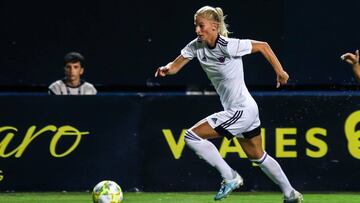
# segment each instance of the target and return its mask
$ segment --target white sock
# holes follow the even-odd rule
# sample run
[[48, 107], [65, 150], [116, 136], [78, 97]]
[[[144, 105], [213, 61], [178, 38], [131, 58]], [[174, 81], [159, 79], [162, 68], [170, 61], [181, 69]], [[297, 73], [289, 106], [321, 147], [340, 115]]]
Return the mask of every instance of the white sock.
[[294, 190], [282, 169], [278, 162], [265, 152], [263, 156], [258, 160], [250, 160], [253, 162], [257, 163], [264, 173], [275, 183], [280, 187], [285, 197], [289, 196], [292, 190]]
[[221, 156], [219, 152], [213, 143], [205, 139], [203, 139], [196, 135], [193, 131], [189, 130], [188, 129], [185, 135], [185, 141], [188, 146], [202, 159], [203, 159], [212, 166], [216, 168], [224, 179], [229, 180], [234, 179], [234, 173], [232, 169], [225, 161]]

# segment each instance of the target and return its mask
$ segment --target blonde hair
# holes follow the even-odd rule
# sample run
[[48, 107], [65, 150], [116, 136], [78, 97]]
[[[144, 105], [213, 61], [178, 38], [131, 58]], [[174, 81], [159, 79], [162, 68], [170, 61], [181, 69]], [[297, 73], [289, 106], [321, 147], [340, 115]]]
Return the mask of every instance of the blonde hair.
[[225, 22], [225, 17], [223, 13], [223, 10], [219, 7], [204, 6], [198, 10], [194, 15], [194, 20], [196, 20], [196, 17], [199, 16], [204, 17], [209, 20], [213, 21], [218, 24], [218, 32], [223, 36], [228, 37], [228, 33], [229, 35], [230, 33], [227, 28], [228, 28], [228, 26]]

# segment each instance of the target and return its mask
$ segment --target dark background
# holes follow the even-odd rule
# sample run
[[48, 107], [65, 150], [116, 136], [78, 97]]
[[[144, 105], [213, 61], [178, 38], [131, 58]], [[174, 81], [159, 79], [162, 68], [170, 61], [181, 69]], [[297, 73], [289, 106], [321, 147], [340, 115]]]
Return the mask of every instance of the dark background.
[[[70, 51], [82, 52], [86, 59], [84, 79], [95, 84], [99, 90], [123, 90], [127, 88], [135, 90], [160, 86], [170, 88], [175, 87], [198, 88], [209, 87], [210, 83], [195, 60], [189, 64], [174, 78], [155, 79], [153, 75], [156, 68], [174, 59], [188, 42], [195, 38], [193, 16], [197, 9], [204, 5], [219, 6], [223, 8], [233, 37], [254, 39], [268, 42], [272, 47], [290, 76], [289, 86], [299, 88], [310, 87], [352, 87], [355, 83], [350, 66], [340, 61], [340, 55], [349, 51], [353, 52], [358, 48], [360, 32], [357, 21], [360, 2], [355, 0], [347, 0], [339, 2], [321, 0], [317, 1], [255, 0], [229, 1], [148, 1], [143, 0], [121, 1], [110, 0], [106, 1], [0, 1], [0, 24], [1, 28], [0, 47], [0, 87], [11, 90], [19, 88], [40, 87], [45, 88], [52, 82], [63, 76], [63, 56]], [[269, 88], [275, 86], [275, 75], [265, 59], [259, 54], [244, 57], [246, 83], [251, 87]]]

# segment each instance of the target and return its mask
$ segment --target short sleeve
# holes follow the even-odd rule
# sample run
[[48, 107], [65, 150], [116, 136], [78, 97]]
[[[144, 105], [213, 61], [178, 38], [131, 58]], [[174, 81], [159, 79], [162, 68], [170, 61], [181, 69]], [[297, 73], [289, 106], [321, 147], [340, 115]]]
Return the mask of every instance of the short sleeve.
[[82, 94], [87, 95], [96, 95], [97, 93], [97, 91], [93, 84], [89, 83], [90, 82], [86, 82], [81, 86], [82, 90]]
[[55, 82], [51, 84], [48, 88], [48, 93], [51, 95], [58, 95], [60, 94], [60, 90], [59, 90], [60, 88], [58, 84], [58, 81], [55, 81]]
[[252, 45], [251, 40], [247, 39], [232, 39], [229, 41], [228, 48], [228, 49], [230, 56], [235, 57], [240, 57], [251, 53], [252, 49]]
[[191, 60], [195, 57], [196, 57], [196, 44], [198, 43], [196, 39], [192, 41], [185, 46], [181, 51], [181, 55], [185, 58]]
[[48, 94], [51, 95], [55, 95], [57, 94], [53, 91], [54, 90], [49, 87], [48, 90]]
[[92, 85], [91, 84], [92, 88], [92, 93], [90, 94], [95, 95], [97, 94], [97, 92], [96, 88]]

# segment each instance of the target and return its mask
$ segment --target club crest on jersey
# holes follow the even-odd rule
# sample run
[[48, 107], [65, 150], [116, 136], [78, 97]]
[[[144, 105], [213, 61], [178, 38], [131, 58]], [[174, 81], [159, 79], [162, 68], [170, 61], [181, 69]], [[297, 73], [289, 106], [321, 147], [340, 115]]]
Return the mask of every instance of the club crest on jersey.
[[225, 61], [225, 57], [220, 57], [216, 59], [220, 60], [219, 61], [219, 62], [224, 63]]

